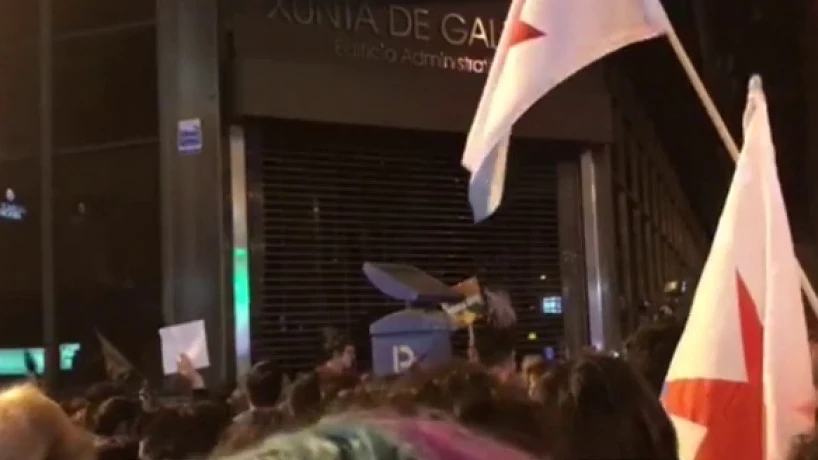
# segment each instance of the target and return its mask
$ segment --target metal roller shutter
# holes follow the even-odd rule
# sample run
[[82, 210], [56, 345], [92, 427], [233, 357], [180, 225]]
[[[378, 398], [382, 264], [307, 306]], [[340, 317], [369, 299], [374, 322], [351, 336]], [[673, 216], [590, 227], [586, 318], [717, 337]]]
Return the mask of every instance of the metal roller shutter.
[[[562, 317], [541, 314], [541, 298], [561, 295], [557, 225], [556, 160], [547, 146], [514, 146], [509, 165], [509, 188], [500, 211], [488, 223], [473, 225], [467, 202], [467, 175], [459, 164], [463, 139], [459, 135], [279, 121], [255, 125], [263, 193], [263, 256], [263, 280], [252, 309], [253, 357], [274, 356], [289, 370], [305, 370], [321, 359], [321, 327], [334, 326], [349, 331], [359, 347], [359, 359], [365, 367], [370, 359], [368, 325], [377, 318], [402, 307], [379, 294], [363, 277], [360, 267], [365, 260], [411, 263], [452, 284], [477, 272], [483, 281], [509, 289], [518, 312], [521, 353], [541, 352], [543, 346], [559, 345], [562, 335]], [[463, 334], [458, 334], [455, 344], [462, 346]], [[529, 339], [532, 331], [538, 339]]]

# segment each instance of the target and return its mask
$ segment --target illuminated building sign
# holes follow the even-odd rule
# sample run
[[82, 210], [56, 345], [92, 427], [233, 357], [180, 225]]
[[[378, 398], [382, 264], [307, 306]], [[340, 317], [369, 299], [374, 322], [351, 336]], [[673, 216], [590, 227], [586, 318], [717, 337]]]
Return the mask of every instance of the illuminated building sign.
[[[10, 348], [6, 349], [0, 348], [0, 376], [23, 376], [27, 374], [26, 361], [25, 356], [26, 352], [30, 353], [35, 365], [38, 374], [42, 374], [44, 370], [45, 356], [45, 350], [41, 347], [33, 348]], [[66, 343], [60, 345], [59, 349], [60, 353], [60, 369], [64, 371], [72, 370], [75, 356], [80, 351], [80, 344], [76, 343]]]
[[428, 68], [465, 73], [485, 74], [488, 70], [491, 58], [500, 36], [505, 11], [501, 8], [489, 8], [491, 15], [465, 14], [438, 6], [427, 6], [416, 7], [378, 2], [350, 2], [343, 0], [317, 2], [305, 0], [278, 0], [273, 3], [266, 15], [269, 20], [276, 21], [277, 25], [318, 27], [334, 33], [334, 38], [327, 45], [334, 53], [336, 57], [385, 64], [395, 64], [418, 68]]
[[561, 297], [557, 296], [549, 296], [541, 299], [541, 310], [543, 314], [552, 315], [558, 315], [562, 314], [562, 301]]
[[10, 188], [6, 190], [4, 200], [0, 204], [0, 219], [16, 221], [20, 221], [23, 220], [27, 212], [26, 207], [16, 202], [16, 196], [13, 190]]

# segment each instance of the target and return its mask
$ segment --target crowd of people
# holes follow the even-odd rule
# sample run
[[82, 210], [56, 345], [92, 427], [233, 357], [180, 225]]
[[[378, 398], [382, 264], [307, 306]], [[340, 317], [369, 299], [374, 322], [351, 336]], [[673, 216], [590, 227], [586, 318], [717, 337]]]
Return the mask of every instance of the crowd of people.
[[[390, 460], [659, 459], [678, 459], [676, 432], [659, 399], [663, 380], [683, 327], [672, 316], [643, 326], [627, 340], [623, 357], [589, 351], [569, 359], [548, 362], [538, 356], [515, 357], [513, 330], [488, 327], [476, 328], [470, 359], [457, 359], [435, 366], [419, 364], [404, 374], [375, 379], [355, 371], [355, 347], [340, 333], [332, 334], [325, 347], [328, 359], [313, 370], [289, 380], [273, 358], [257, 362], [236, 389], [217, 391], [206, 388], [201, 375], [183, 355], [179, 360], [179, 376], [189, 391], [184, 401], [160, 402], [125, 383], [105, 382], [92, 385], [82, 398], [58, 402], [48, 398], [33, 382], [12, 386], [0, 393], [0, 460], [187, 460], [203, 458], [236, 459]], [[807, 433], [793, 441], [792, 460], [818, 459], [818, 439]]]

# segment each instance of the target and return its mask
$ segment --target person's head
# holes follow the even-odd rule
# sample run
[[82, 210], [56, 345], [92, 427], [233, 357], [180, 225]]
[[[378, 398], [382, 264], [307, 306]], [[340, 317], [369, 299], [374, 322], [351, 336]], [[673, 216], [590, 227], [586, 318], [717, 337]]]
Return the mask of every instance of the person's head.
[[547, 366], [543, 356], [539, 355], [526, 355], [523, 359], [521, 365], [521, 375], [524, 381], [530, 395], [532, 395], [539, 384], [541, 378], [547, 370]]
[[155, 414], [145, 431], [141, 445], [140, 458], [174, 460], [182, 460], [207, 455], [215, 448], [221, 435], [230, 423], [230, 410], [227, 404], [207, 401], [169, 408], [160, 409], [159, 413]]
[[282, 388], [283, 374], [279, 366], [273, 360], [265, 360], [257, 363], [253, 366], [247, 375], [245, 385], [248, 400], [252, 406], [257, 408], [266, 407], [272, 407], [276, 405], [280, 399]]
[[560, 364], [543, 376], [538, 396], [543, 403], [546, 411], [558, 421], [561, 444], [557, 458], [574, 459], [609, 459], [634, 458], [671, 460], [677, 458], [677, 441], [674, 428], [657, 397], [642, 378], [625, 361], [612, 357], [594, 354], [586, 354], [574, 360]]
[[175, 459], [184, 454], [179, 439], [180, 435], [179, 430], [184, 418], [178, 408], [172, 407], [160, 407], [144, 420], [144, 425], [140, 430], [141, 441], [139, 448], [139, 458], [156, 459], [162, 458]]
[[355, 364], [356, 356], [355, 346], [346, 334], [335, 328], [324, 328], [323, 333], [324, 339], [323, 348], [329, 363], [340, 370], [348, 370], [353, 368]]
[[141, 412], [140, 401], [134, 400], [123, 397], [112, 397], [101, 403], [95, 413], [91, 422], [90, 430], [94, 433], [101, 436], [113, 436], [117, 434], [126, 434], [130, 432]]
[[674, 353], [683, 332], [683, 325], [671, 316], [641, 327], [626, 341], [626, 358], [628, 363], [647, 380], [656, 395], [660, 395], [667, 372]]
[[84, 412], [85, 418], [82, 423], [86, 428], [90, 428], [92, 424], [96, 413], [102, 403], [110, 398], [123, 395], [122, 388], [111, 382], [105, 381], [91, 385], [84, 393], [84, 398], [87, 402]]
[[93, 441], [90, 435], [74, 425], [59, 405], [41, 393], [39, 389], [31, 385], [24, 385], [7, 389], [0, 393], [0, 460], [92, 460], [95, 455]]
[[319, 378], [316, 372], [312, 372], [298, 376], [288, 389], [286, 400], [286, 406], [291, 416], [298, 418], [308, 418], [319, 414], [322, 401]]

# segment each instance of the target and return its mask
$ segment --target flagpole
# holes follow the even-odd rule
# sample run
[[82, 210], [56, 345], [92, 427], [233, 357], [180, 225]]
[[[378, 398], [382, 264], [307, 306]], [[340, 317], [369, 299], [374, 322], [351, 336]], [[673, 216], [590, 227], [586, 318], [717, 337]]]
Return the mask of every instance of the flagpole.
[[[710, 96], [696, 69], [669, 20], [667, 37], [690, 82], [701, 101], [728, 152], [734, 161], [738, 161], [740, 150], [728, 129], [714, 102]], [[818, 318], [818, 296], [800, 263], [799, 264], [801, 286], [814, 313]]]

